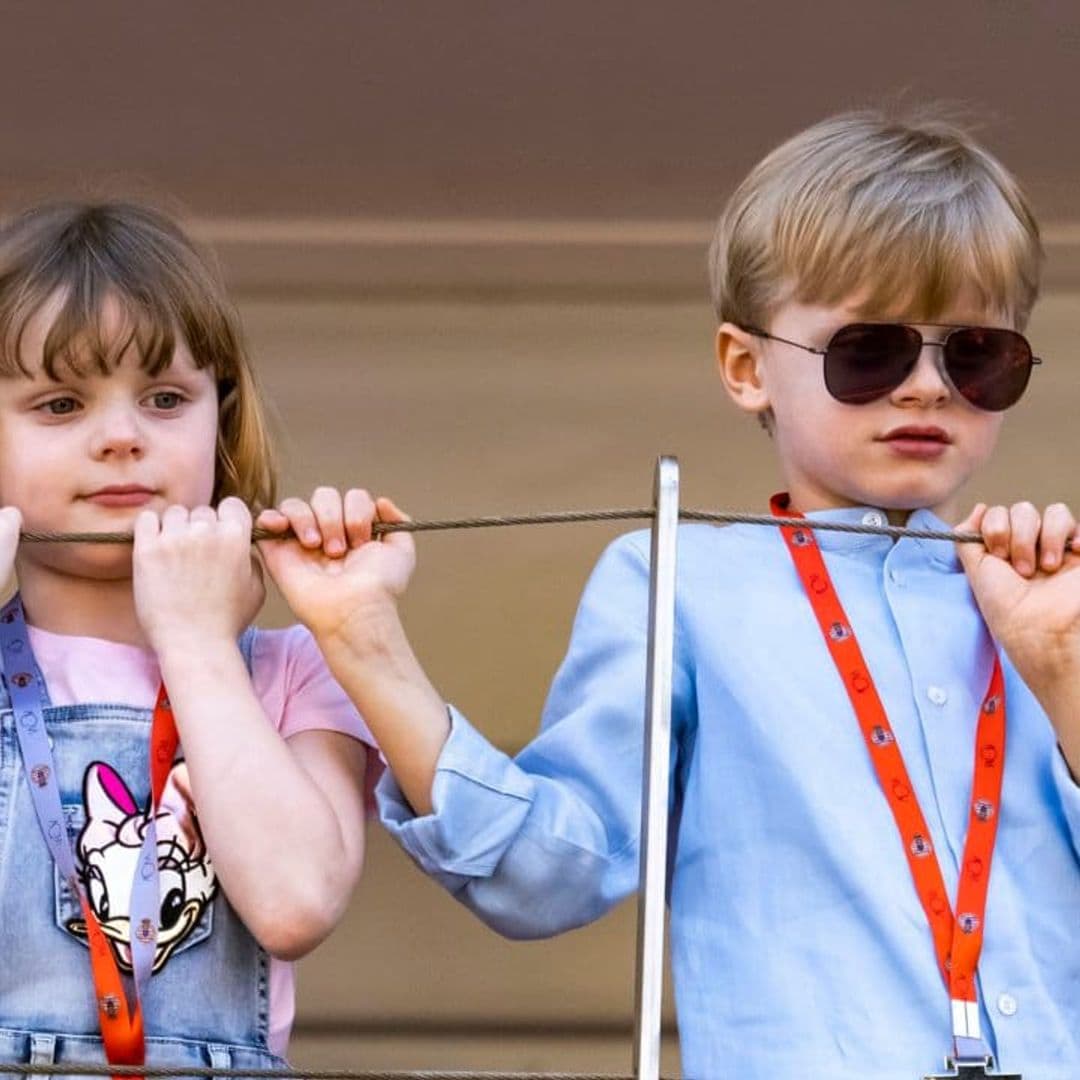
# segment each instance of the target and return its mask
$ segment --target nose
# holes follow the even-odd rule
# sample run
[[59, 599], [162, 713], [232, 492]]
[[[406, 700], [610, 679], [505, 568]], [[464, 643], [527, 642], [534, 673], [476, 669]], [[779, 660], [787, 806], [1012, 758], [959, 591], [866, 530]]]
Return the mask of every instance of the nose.
[[101, 409], [92, 432], [90, 449], [93, 457], [98, 460], [136, 458], [141, 457], [145, 451], [144, 435], [136, 409], [126, 402], [115, 402]]
[[917, 406], [930, 407], [945, 404], [951, 396], [952, 388], [947, 379], [943, 365], [942, 342], [925, 341], [915, 365], [907, 377], [892, 393], [891, 397], [894, 404], [901, 406]]

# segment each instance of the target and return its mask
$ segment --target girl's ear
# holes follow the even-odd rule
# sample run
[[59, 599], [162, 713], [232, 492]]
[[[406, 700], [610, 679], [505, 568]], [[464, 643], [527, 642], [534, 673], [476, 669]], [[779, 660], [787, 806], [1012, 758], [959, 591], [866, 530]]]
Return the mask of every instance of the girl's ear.
[[718, 371], [726, 391], [735, 404], [744, 411], [761, 415], [769, 410], [770, 402], [761, 361], [761, 339], [749, 333], [733, 323], [723, 322], [718, 329], [715, 342]]

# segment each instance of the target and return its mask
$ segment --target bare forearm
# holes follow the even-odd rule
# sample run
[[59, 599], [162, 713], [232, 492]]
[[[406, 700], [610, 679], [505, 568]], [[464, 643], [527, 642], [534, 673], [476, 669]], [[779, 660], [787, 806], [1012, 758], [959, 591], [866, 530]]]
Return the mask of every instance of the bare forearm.
[[414, 811], [422, 815], [432, 812], [432, 787], [438, 760], [451, 730], [445, 704], [426, 676], [407, 639], [391, 601], [359, 612], [349, 623], [330, 634], [314, 633], [331, 671], [357, 707], [370, 728], [397, 781]]
[[200, 642], [163, 649], [159, 656], [189, 770], [200, 825], [222, 885], [241, 917], [264, 946], [278, 954], [298, 954], [315, 945], [337, 921], [354, 883], [360, 854], [351, 852], [331, 804], [267, 720], [254, 693], [244, 661], [234, 642]]

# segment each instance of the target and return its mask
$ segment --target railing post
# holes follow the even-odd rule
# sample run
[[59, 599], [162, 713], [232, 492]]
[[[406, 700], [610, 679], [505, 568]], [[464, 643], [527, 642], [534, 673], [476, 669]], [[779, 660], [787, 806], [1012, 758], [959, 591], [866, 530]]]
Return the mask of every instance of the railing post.
[[659, 1079], [663, 984], [670, 769], [671, 716], [677, 540], [679, 513], [679, 469], [676, 457], [661, 456], [656, 465], [654, 493], [655, 516], [652, 524], [643, 768], [635, 1012], [634, 1077], [638, 1080]]

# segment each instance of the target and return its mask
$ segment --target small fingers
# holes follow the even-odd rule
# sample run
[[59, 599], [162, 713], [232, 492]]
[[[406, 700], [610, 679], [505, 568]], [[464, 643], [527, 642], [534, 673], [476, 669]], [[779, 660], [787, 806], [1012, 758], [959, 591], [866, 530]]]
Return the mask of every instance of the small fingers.
[[1043, 516], [1039, 545], [1040, 551], [1039, 561], [1040, 569], [1047, 572], [1052, 572], [1060, 567], [1069, 541], [1077, 533], [1077, 521], [1069, 507], [1063, 503], [1055, 503], [1046, 507]]
[[1037, 567], [1037, 552], [1042, 524], [1042, 519], [1036, 507], [1031, 502], [1020, 502], [1012, 506], [1009, 511], [1010, 533], [1009, 558], [1015, 570], [1024, 577], [1032, 576]]
[[284, 516], [302, 546], [309, 549], [314, 549], [322, 546], [322, 535], [319, 529], [314, 512], [308, 503], [298, 498], [292, 497], [284, 500], [280, 505], [277, 512]]
[[345, 519], [342, 496], [336, 488], [325, 486], [317, 487], [311, 498], [311, 505], [321, 537], [324, 553], [331, 557], [340, 557], [347, 551]]
[[133, 527], [133, 538], [136, 549], [154, 539], [161, 531], [161, 521], [156, 513], [150, 510], [143, 510], [137, 515]]
[[1011, 533], [1009, 508], [1001, 505], [987, 507], [982, 515], [981, 530], [987, 551], [992, 555], [1005, 559], [1009, 557]]
[[350, 547], [358, 547], [371, 540], [373, 519], [376, 515], [376, 504], [366, 490], [352, 488], [345, 493], [344, 502], [345, 527]]
[[198, 506], [191, 509], [188, 516], [189, 523], [193, 524], [197, 524], [204, 527], [210, 527], [216, 524], [218, 519], [218, 515], [213, 508], [206, 506]]
[[988, 553], [1010, 562], [1015, 571], [1022, 576], [1030, 577], [1038, 571], [1052, 572], [1061, 566], [1070, 543], [1080, 532], [1076, 517], [1064, 503], [1050, 504], [1042, 514], [1033, 504], [1025, 501], [1009, 506], [990, 506], [980, 517], [975, 511], [961, 527], [972, 527], [981, 532]]
[[169, 505], [161, 516], [161, 526], [160, 530], [163, 535], [174, 535], [183, 531], [188, 525], [190, 514], [186, 507], [179, 505]]
[[259, 527], [281, 534], [290, 528], [289, 518], [276, 508], [267, 508], [260, 512], [256, 521]]
[[[239, 531], [250, 537], [252, 522], [250, 510], [242, 500], [233, 495], [224, 499], [219, 503], [216, 514], [216, 520], [231, 525]], [[214, 516], [214, 510], [209, 511]], [[191, 518], [194, 520], [194, 511]]]

